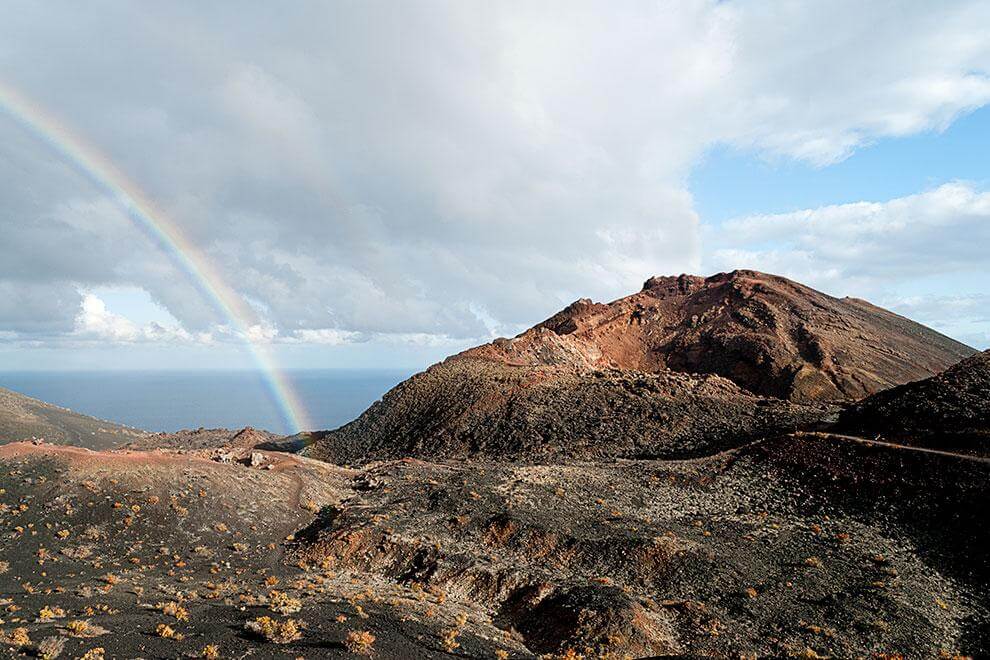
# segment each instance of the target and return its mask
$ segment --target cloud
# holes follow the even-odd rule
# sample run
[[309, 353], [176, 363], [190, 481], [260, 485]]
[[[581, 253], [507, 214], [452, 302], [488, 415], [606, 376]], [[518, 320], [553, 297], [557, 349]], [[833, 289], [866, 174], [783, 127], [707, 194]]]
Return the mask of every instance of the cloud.
[[62, 339], [70, 344], [76, 345], [90, 341], [114, 343], [134, 343], [143, 342], [193, 344], [208, 344], [213, 342], [213, 335], [209, 333], [190, 333], [181, 327], [164, 325], [153, 321], [140, 326], [122, 315], [111, 312], [107, 307], [104, 301], [94, 294], [88, 293], [82, 296], [80, 311], [75, 320], [75, 327], [71, 335]]
[[905, 315], [914, 318], [924, 317], [943, 323], [962, 320], [968, 322], [985, 323], [990, 322], [990, 294], [968, 294], [964, 295], [954, 295], [910, 296], [892, 302], [892, 308]]
[[76, 331], [78, 335], [116, 341], [136, 341], [140, 335], [140, 331], [134, 324], [124, 317], [110, 313], [106, 308], [104, 302], [94, 295], [88, 294], [83, 298], [81, 311], [77, 320]]
[[717, 246], [711, 260], [717, 268], [741, 262], [768, 264], [777, 271], [818, 279], [854, 281], [890, 281], [951, 273], [987, 272], [985, 245], [990, 244], [990, 193], [981, 191], [964, 182], [953, 182], [923, 193], [881, 202], [861, 202], [829, 206], [790, 213], [752, 216], [731, 220], [711, 232], [712, 243]]
[[[733, 225], [734, 244], [705, 234], [684, 181], [705, 150], [719, 142], [819, 165], [835, 162], [874, 140], [941, 128], [990, 99], [990, 43], [983, 37], [990, 9], [986, 3], [735, 3], [694, 0], [616, 7], [590, 2], [506, 4], [460, 2], [243, 4], [221, 3], [13, 3], [0, 27], [0, 81], [22, 90], [104, 151], [202, 251], [222, 278], [260, 312], [249, 333], [260, 341], [328, 343], [433, 336], [439, 342], [511, 333], [580, 296], [609, 299], [634, 289], [650, 274], [700, 270], [703, 261], [763, 261], [786, 269], [873, 279], [904, 271], [896, 261], [906, 249], [928, 273], [945, 258], [950, 268], [972, 268], [975, 241], [943, 236], [937, 255], [920, 250], [946, 224], [985, 232], [976, 216], [957, 222], [921, 202], [972, 208], [979, 193], [957, 186], [913, 202], [910, 209], [864, 207], [820, 212], [811, 219], [750, 219]], [[188, 335], [224, 340], [225, 320], [149, 237], [137, 230], [106, 195], [0, 113], [0, 198], [0, 291], [35, 292], [27, 306], [0, 301], [0, 330], [72, 334], [83, 300], [77, 291], [105, 285], [141, 287], [174, 316]], [[129, 342], [127, 325], [83, 308], [91, 336]], [[176, 330], [140, 328], [141, 341], [182, 341]], [[827, 235], [822, 213], [836, 213], [845, 234]], [[878, 239], [886, 231], [898, 238], [890, 245]], [[803, 238], [786, 228], [804, 222]], [[864, 227], [842, 217], [868, 218]]]
[[990, 99], [990, 44], [978, 35], [990, 18], [990, 7], [980, 2], [940, 3], [907, 2], [896, 5], [845, 0], [834, 2], [785, 3], [781, 2], [747, 3], [732, 6], [737, 64], [729, 83], [738, 102], [723, 106], [729, 120], [729, 142], [823, 165], [847, 158], [855, 149], [883, 137], [896, 137], [945, 128], [959, 115], [985, 105]]
[[81, 297], [73, 285], [62, 282], [42, 283], [0, 280], [0, 327], [4, 332], [45, 337], [71, 332], [73, 328], [76, 312], [81, 302]]
[[855, 294], [979, 346], [986, 346], [987, 305], [990, 299], [985, 293], [990, 283], [985, 247], [990, 244], [990, 194], [964, 182], [953, 182], [918, 194], [881, 202], [861, 202], [828, 206], [789, 213], [743, 217], [709, 230], [708, 237], [713, 249], [708, 266], [715, 271], [751, 266], [784, 275], [837, 295]]

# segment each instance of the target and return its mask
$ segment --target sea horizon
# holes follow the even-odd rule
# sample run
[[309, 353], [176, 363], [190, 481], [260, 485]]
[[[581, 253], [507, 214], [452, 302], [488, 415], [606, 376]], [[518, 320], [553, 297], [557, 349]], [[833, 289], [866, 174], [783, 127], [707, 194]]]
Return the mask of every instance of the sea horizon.
[[[184, 429], [253, 427], [281, 434], [292, 433], [266, 387], [264, 371], [247, 369], [164, 369], [132, 369], [0, 370], [0, 387], [100, 419], [154, 432], [172, 432]], [[414, 373], [413, 369], [375, 368], [295, 368], [282, 370], [294, 390], [312, 426], [311, 430], [335, 428], [354, 419], [392, 387]]]

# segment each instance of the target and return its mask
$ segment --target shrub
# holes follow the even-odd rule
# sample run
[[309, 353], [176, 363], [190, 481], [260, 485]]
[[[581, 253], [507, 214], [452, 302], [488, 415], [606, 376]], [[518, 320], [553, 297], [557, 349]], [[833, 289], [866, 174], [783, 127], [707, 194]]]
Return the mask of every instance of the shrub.
[[364, 656], [370, 656], [371, 654], [376, 637], [369, 631], [350, 631], [347, 635], [344, 641], [344, 645], [348, 651], [354, 654]]
[[74, 620], [66, 623], [66, 628], [69, 634], [74, 637], [88, 638], [102, 635], [107, 633], [108, 631], [100, 626], [92, 623], [87, 620]]
[[66, 642], [66, 638], [52, 636], [44, 639], [37, 647], [36, 652], [37, 656], [45, 660], [54, 660], [60, 656], [64, 649]]
[[273, 643], [284, 644], [297, 640], [302, 637], [301, 628], [301, 623], [293, 619], [287, 619], [284, 623], [267, 616], [263, 616], [246, 623], [245, 627], [248, 631], [265, 640]]

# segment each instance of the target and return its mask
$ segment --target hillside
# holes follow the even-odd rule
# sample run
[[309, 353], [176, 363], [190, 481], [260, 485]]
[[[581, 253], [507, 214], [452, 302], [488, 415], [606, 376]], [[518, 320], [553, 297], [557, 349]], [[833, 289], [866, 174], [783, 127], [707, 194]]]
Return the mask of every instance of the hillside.
[[889, 441], [945, 450], [964, 451], [990, 455], [990, 351], [985, 351], [969, 358], [933, 377], [897, 387], [872, 395], [850, 407], [841, 417], [839, 428], [848, 432], [872, 437], [878, 435]]
[[752, 395], [722, 377], [663, 372], [659, 373], [543, 366], [535, 367], [508, 366], [491, 361], [461, 358], [436, 365], [398, 385], [355, 421], [335, 431], [308, 435], [316, 443], [304, 451], [307, 455], [345, 463], [410, 456], [426, 459], [482, 457], [498, 460], [562, 461], [571, 459], [636, 458], [683, 458], [708, 454], [757, 438], [815, 425], [833, 412], [827, 405], [804, 405]]
[[493, 462], [390, 461], [352, 470], [281, 453], [234, 450], [238, 460], [220, 460], [216, 451], [94, 452], [72, 447], [17, 442], [0, 448], [0, 602], [4, 606], [0, 643], [13, 657], [40, 657], [46, 647], [65, 645], [62, 657], [77, 658], [99, 646], [109, 658], [354, 657], [357, 650], [378, 658], [710, 656], [719, 657], [933, 657], [985, 653], [990, 646], [987, 541], [981, 506], [988, 494], [990, 463], [808, 434], [767, 440], [693, 460], [578, 462], [554, 466]]
[[972, 354], [973, 350], [930, 329], [862, 301], [833, 298], [787, 279], [748, 270], [705, 277], [651, 277], [640, 292], [605, 305], [582, 299], [513, 339], [499, 339], [452, 357], [398, 385], [355, 421], [336, 430], [305, 435], [307, 455], [342, 462], [414, 456], [426, 459], [478, 457], [521, 460], [563, 460], [569, 458], [677, 458], [707, 454], [763, 437], [834, 423], [839, 404], [899, 384], [926, 377]]
[[65, 408], [46, 403], [0, 387], [0, 445], [23, 440], [40, 439], [53, 443], [82, 446], [93, 449], [118, 447], [145, 437], [146, 432], [79, 414]]

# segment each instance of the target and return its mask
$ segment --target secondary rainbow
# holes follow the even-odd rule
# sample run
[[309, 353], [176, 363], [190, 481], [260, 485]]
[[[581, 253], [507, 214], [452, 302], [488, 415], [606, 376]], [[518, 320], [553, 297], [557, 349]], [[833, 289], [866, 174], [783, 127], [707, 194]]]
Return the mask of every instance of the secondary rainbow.
[[262, 373], [269, 393], [290, 432], [297, 432], [311, 427], [304, 409], [285, 374], [276, 364], [267, 344], [252, 339], [252, 313], [242, 297], [227, 285], [210, 261], [148, 197], [141, 189], [124, 175], [104, 154], [42, 108], [10, 86], [0, 83], [0, 108], [27, 130], [47, 144], [96, 186], [107, 194], [121, 207], [136, 226], [183, 271], [201, 294], [239, 334]]

